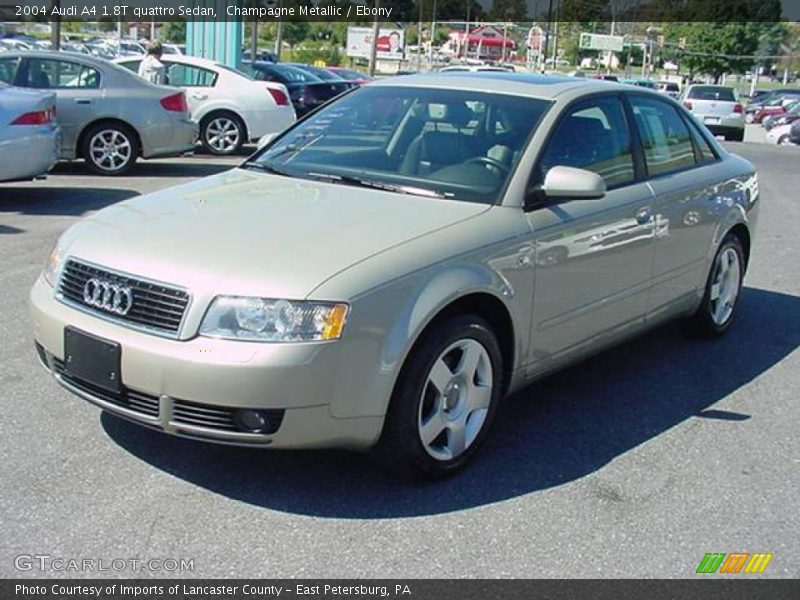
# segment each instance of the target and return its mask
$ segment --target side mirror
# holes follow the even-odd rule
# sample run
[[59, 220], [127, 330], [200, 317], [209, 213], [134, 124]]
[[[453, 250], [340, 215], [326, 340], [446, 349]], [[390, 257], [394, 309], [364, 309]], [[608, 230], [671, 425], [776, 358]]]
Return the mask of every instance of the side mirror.
[[553, 201], [599, 199], [604, 197], [606, 193], [606, 187], [605, 180], [597, 174], [588, 170], [565, 166], [555, 166], [548, 170], [543, 184], [526, 198], [525, 210], [530, 210], [536, 206], [540, 206], [547, 200]]

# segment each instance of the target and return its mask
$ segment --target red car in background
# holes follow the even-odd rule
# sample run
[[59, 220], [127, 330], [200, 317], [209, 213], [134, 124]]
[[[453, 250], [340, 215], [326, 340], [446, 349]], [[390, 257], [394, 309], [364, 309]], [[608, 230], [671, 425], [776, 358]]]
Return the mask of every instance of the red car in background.
[[762, 123], [767, 116], [781, 115], [787, 112], [787, 107], [798, 99], [795, 97], [788, 97], [780, 96], [764, 104], [753, 116], [753, 123]]

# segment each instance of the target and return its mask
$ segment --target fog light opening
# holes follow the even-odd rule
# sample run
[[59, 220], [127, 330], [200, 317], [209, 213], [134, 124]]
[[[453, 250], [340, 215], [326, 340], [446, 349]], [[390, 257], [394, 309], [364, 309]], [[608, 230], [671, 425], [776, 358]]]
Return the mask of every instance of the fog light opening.
[[235, 412], [234, 417], [234, 421], [237, 427], [241, 430], [250, 433], [260, 433], [268, 429], [270, 424], [266, 416], [263, 411], [248, 409], [240, 409]]

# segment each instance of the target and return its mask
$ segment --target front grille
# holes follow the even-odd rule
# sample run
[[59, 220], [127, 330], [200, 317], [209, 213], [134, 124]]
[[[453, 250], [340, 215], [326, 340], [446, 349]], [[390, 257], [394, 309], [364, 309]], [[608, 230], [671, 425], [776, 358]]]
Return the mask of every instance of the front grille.
[[[160, 284], [116, 273], [69, 258], [64, 267], [60, 279], [58, 290], [61, 298], [84, 309], [111, 319], [129, 324], [134, 327], [143, 328], [175, 336], [178, 332], [190, 298], [189, 294], [185, 291]], [[129, 311], [123, 316], [89, 305], [84, 299], [84, 285], [92, 278], [109, 281], [114, 284], [129, 287], [133, 298]]]
[[96, 398], [140, 414], [157, 418], [159, 414], [159, 397], [123, 387], [121, 393], [115, 393], [71, 376], [66, 373], [64, 366], [64, 361], [53, 357], [53, 364], [54, 372], [60, 376], [62, 380], [74, 387]]
[[[173, 422], [186, 425], [226, 431], [241, 431], [234, 421], [233, 414], [239, 409], [208, 405], [176, 399], [173, 406]], [[277, 431], [282, 421], [284, 410], [277, 409], [261, 410], [267, 419], [268, 429], [259, 433], [266, 434], [271, 434]]]

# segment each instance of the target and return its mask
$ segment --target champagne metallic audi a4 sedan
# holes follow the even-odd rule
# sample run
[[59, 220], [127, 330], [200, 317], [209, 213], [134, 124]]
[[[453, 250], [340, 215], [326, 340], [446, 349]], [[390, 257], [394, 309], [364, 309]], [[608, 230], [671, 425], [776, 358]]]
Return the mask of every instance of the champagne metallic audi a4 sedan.
[[684, 317], [698, 334], [720, 335], [731, 325], [753, 238], [759, 199], [757, 175], [750, 163], [726, 151], [681, 105], [657, 92], [608, 82], [505, 73], [460, 73], [389, 78], [354, 91], [319, 109], [275, 138], [236, 169], [109, 206], [72, 226], [59, 239], [29, 297], [37, 351], [42, 363], [63, 387], [114, 415], [169, 433], [202, 440], [256, 447], [373, 449], [385, 464], [408, 475], [440, 476], [462, 468], [480, 448], [500, 399], [546, 373], [670, 318]]

